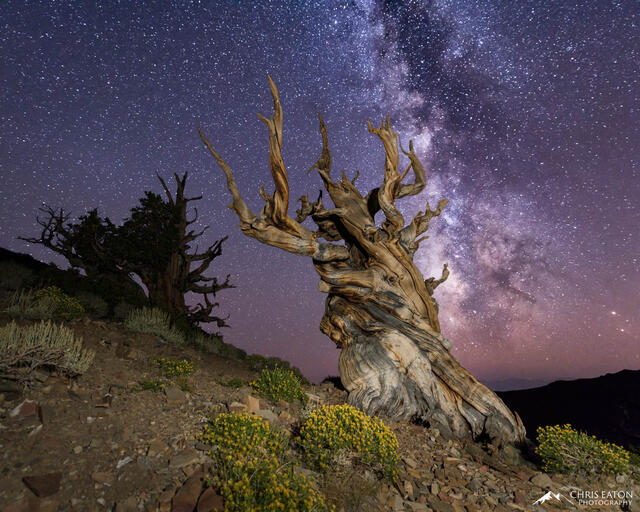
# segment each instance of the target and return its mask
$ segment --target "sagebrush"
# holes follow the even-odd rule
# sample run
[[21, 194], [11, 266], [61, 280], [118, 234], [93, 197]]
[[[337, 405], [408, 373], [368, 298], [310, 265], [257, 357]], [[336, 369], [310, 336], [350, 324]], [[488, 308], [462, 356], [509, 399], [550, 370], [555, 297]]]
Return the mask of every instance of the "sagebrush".
[[88, 368], [93, 360], [95, 354], [93, 350], [83, 348], [82, 338], [76, 337], [72, 330], [63, 325], [58, 325], [49, 321], [42, 321], [38, 323], [22, 327], [13, 321], [0, 329], [0, 371], [13, 375], [22, 380], [29, 380], [29, 372], [41, 367], [51, 368], [71, 376], [84, 373]]
[[153, 334], [162, 338], [167, 342], [179, 346], [185, 345], [185, 338], [181, 331], [172, 326], [169, 314], [157, 308], [145, 308], [131, 310], [125, 321], [125, 326], [130, 329], [137, 332]]

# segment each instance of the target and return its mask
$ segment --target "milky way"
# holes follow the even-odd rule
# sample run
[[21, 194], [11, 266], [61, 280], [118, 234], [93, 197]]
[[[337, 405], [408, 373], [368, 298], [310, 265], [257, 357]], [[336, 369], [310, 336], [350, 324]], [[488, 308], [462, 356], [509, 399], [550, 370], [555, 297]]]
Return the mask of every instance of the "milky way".
[[189, 171], [188, 190], [205, 196], [199, 207], [200, 223], [211, 225], [202, 244], [228, 234], [223, 256], [211, 267], [218, 276], [229, 274], [236, 288], [219, 293], [220, 313], [229, 316], [225, 339], [248, 351], [288, 358], [314, 380], [337, 373], [337, 348], [317, 330], [325, 304], [311, 262], [260, 244], [240, 234], [221, 173], [197, 137], [196, 120], [232, 168], [247, 203], [260, 211], [259, 184], [270, 186], [265, 128], [254, 113], [271, 114], [266, 72], [277, 82], [284, 110], [284, 152], [294, 198], [319, 190], [321, 182], [305, 171], [318, 158], [321, 145], [314, 113], [321, 112], [327, 124], [335, 170], [360, 171], [358, 185], [364, 193], [381, 182], [384, 154], [378, 139], [366, 131], [366, 119], [378, 123], [388, 113], [405, 146], [411, 138], [428, 171], [427, 191], [399, 205], [407, 217], [446, 196], [452, 202], [434, 222], [415, 259], [426, 277], [437, 274], [448, 261], [452, 277], [436, 291], [444, 331], [461, 363], [483, 380], [573, 378], [640, 366], [639, 309], [640, 135], [637, 119], [640, 107], [640, 5], [632, 1], [518, 2], [486, 1], [408, 2], [117, 2], [108, 6], [82, 2], [4, 2], [0, 8], [0, 148], [2, 245], [47, 261], [63, 262], [42, 248], [16, 240], [16, 236], [37, 234], [34, 216], [39, 205], [65, 206], [78, 216], [94, 206], [113, 219], [121, 219], [145, 190], [161, 191], [155, 175]]

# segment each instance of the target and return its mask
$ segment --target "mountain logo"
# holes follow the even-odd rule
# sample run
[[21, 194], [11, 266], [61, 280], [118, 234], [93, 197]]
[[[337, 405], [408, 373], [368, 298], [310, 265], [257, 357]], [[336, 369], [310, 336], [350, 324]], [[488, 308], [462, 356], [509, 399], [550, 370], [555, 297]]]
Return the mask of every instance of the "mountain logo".
[[573, 501], [568, 498], [560, 493], [553, 493], [549, 491], [533, 503], [533, 505], [540, 504], [544, 503], [550, 500], [556, 500], [560, 502], [564, 499], [569, 503], [574, 504]]

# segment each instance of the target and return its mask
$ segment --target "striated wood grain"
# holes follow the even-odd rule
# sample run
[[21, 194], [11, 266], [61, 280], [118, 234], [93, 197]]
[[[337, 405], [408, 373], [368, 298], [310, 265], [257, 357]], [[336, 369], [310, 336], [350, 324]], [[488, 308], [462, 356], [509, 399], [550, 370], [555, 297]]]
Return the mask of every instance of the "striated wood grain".
[[[233, 202], [230, 206], [238, 216], [241, 229], [246, 235], [294, 254], [311, 257], [320, 280], [318, 289], [328, 295], [320, 329], [342, 349], [339, 363], [342, 382], [349, 393], [349, 402], [370, 414], [383, 414], [396, 419], [419, 418], [456, 437], [486, 438], [497, 444], [523, 442], [525, 430], [518, 416], [512, 413], [497, 396], [468, 373], [449, 352], [450, 342], [442, 336], [438, 319], [438, 306], [433, 296], [434, 290], [448, 278], [449, 270], [445, 263], [441, 277], [424, 279], [412, 259], [432, 219], [439, 216], [449, 201], [443, 198], [433, 211], [428, 205], [407, 224], [395, 204], [396, 200], [421, 193], [426, 185], [425, 171], [410, 142], [408, 152], [402, 148], [388, 118], [376, 129], [368, 122], [369, 132], [379, 137], [385, 149], [385, 159], [381, 185], [363, 196], [355, 185], [357, 176], [350, 182], [343, 171], [340, 181], [331, 177], [331, 158], [326, 125], [319, 115], [323, 147], [320, 157], [310, 170], [316, 170], [333, 205], [325, 208], [322, 193], [313, 204], [307, 195], [302, 196], [295, 220], [288, 215], [289, 186], [282, 155], [282, 109], [275, 83], [268, 77], [274, 101], [273, 118], [261, 117], [269, 131], [269, 158], [275, 190], [270, 196], [263, 188], [260, 193], [266, 204], [258, 216], [244, 202], [230, 169], [199, 128], [200, 137], [225, 174]], [[408, 157], [409, 164], [406, 170], [399, 170], [400, 151]], [[313, 232], [301, 224], [310, 218], [318, 228]], [[384, 219], [379, 227], [373, 218], [378, 211], [383, 211]], [[412, 170], [413, 183], [401, 183]]]

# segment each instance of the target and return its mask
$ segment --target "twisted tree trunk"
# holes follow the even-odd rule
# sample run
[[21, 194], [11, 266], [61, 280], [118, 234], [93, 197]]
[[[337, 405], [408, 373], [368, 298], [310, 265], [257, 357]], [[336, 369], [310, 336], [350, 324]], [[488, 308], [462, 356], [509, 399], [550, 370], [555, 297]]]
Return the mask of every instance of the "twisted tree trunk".
[[[208, 227], [197, 233], [187, 228], [198, 219], [198, 211], [194, 208], [194, 218], [189, 220], [187, 214], [188, 202], [202, 200], [202, 196], [186, 197], [184, 191], [188, 174], [185, 172], [181, 178], [175, 173], [176, 193], [172, 195], [164, 179], [158, 176], [166, 195], [168, 203], [176, 208], [177, 216], [176, 222], [177, 242], [167, 264], [150, 282], [145, 284], [149, 290], [150, 299], [166, 309], [181, 313], [193, 323], [204, 322], [215, 322], [219, 328], [227, 326], [224, 319], [211, 314], [213, 309], [219, 304], [210, 301], [209, 296], [215, 297], [217, 292], [232, 287], [227, 276], [224, 282], [220, 282], [214, 277], [207, 277], [203, 275], [215, 258], [222, 254], [222, 244], [227, 240], [226, 236], [216, 241], [203, 252], [192, 251], [193, 242], [201, 236]], [[204, 302], [193, 306], [187, 306], [184, 295], [189, 292], [202, 295]]]
[[[413, 262], [413, 257], [433, 217], [438, 216], [449, 201], [441, 200], [434, 211], [428, 205], [407, 224], [395, 205], [396, 199], [420, 193], [426, 186], [425, 173], [410, 141], [408, 152], [400, 148], [410, 161], [406, 171], [398, 173], [399, 157], [397, 137], [388, 119], [378, 128], [369, 127], [369, 131], [380, 138], [386, 150], [383, 183], [363, 197], [355, 185], [356, 178], [349, 182], [343, 171], [340, 182], [331, 178], [331, 158], [325, 124], [319, 115], [323, 147], [321, 157], [310, 170], [316, 169], [333, 204], [328, 210], [323, 206], [321, 192], [315, 203], [302, 196], [295, 220], [288, 216], [289, 193], [288, 180], [282, 156], [282, 111], [276, 87], [269, 77], [274, 103], [274, 115], [269, 119], [259, 116], [267, 125], [269, 132], [269, 157], [276, 192], [269, 196], [262, 187], [261, 194], [266, 204], [259, 216], [253, 214], [242, 198], [230, 169], [198, 128], [201, 138], [225, 174], [233, 200], [231, 207], [240, 219], [240, 228], [246, 235], [294, 254], [310, 256], [320, 277], [319, 290], [328, 294], [320, 329], [342, 349], [339, 363], [342, 382], [349, 393], [349, 402], [370, 414], [383, 414], [396, 419], [419, 418], [458, 437], [484, 437], [497, 444], [522, 442], [525, 437], [525, 430], [518, 416], [512, 413], [496, 395], [470, 375], [449, 352], [450, 344], [440, 333], [437, 304], [432, 296], [435, 288], [447, 279], [449, 272], [446, 264], [441, 278], [425, 280]], [[301, 224], [310, 216], [318, 229], [312, 232]], [[375, 224], [374, 216], [381, 209], [385, 217], [380, 227]], [[411, 169], [414, 176], [414, 183], [401, 183]], [[333, 243], [342, 240], [345, 245]]]

